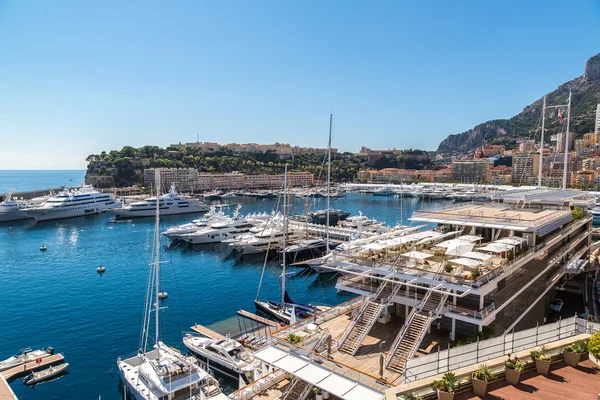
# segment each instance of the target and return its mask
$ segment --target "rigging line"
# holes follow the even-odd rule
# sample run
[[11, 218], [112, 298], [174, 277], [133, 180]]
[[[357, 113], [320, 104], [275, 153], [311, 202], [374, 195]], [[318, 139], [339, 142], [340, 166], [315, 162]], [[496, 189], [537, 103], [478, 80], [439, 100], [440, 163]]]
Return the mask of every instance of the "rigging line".
[[144, 304], [144, 311], [143, 315], [142, 328], [140, 333], [140, 337], [139, 348], [145, 350], [146, 346], [148, 326], [150, 318], [150, 307], [149, 305], [151, 297], [152, 287], [151, 283], [153, 278], [153, 268], [152, 270], [153, 263], [154, 245], [154, 241], [152, 241], [151, 249], [150, 258], [148, 266], [148, 273], [146, 285], [146, 290]]
[[[186, 313], [180, 288], [178, 281], [177, 276], [174, 265], [172, 261], [172, 256], [170, 252], [167, 252], [169, 260], [169, 263], [174, 280], [177, 291], [177, 298], [176, 305], [178, 309], [183, 315], [184, 321], [188, 327], [189, 325], [189, 320]], [[179, 313], [177, 313], [177, 317], [179, 321], [180, 325], [180, 330], [182, 326], [182, 321], [181, 321]], [[183, 329], [182, 332], [183, 334]]]

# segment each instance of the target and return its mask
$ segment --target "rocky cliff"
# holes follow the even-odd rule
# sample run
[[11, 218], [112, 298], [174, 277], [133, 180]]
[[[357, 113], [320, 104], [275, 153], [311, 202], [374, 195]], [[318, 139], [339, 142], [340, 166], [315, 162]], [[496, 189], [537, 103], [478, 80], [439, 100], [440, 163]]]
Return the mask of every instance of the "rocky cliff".
[[[447, 153], [469, 152], [473, 150], [484, 142], [513, 145], [518, 138], [533, 138], [534, 133], [540, 129], [539, 125], [541, 116], [542, 100], [541, 98], [523, 109], [521, 113], [509, 119], [502, 119], [489, 121], [459, 134], [451, 135], [441, 142], [437, 150], [440, 153]], [[596, 105], [600, 102], [600, 54], [592, 57], [587, 61], [583, 75], [566, 83], [561, 85], [555, 90], [547, 95], [547, 104], [567, 104], [569, 91], [572, 91], [571, 130], [578, 136], [594, 131]], [[551, 135], [558, 133], [562, 128], [551, 111], [547, 111], [545, 141], [549, 141]]]

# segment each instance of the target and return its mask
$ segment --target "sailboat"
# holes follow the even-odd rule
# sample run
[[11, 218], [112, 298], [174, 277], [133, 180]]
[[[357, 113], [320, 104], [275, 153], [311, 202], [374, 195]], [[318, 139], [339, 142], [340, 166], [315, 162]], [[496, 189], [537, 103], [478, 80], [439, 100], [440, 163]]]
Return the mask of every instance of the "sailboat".
[[[149, 273], [144, 315], [138, 353], [132, 357], [124, 359], [119, 357], [117, 361], [119, 375], [127, 390], [135, 400], [156, 400], [228, 399], [221, 391], [218, 382], [205, 370], [200, 367], [195, 357], [184, 355], [176, 349], [164, 344], [160, 339], [159, 318], [160, 280], [160, 233], [159, 228], [160, 214], [158, 210], [160, 203], [156, 202], [155, 224], [152, 257], [149, 267]], [[155, 328], [154, 345], [152, 349], [148, 349], [149, 334], [152, 314], [154, 312]], [[156, 173], [157, 199], [160, 194], [160, 174]]]
[[[286, 252], [287, 244], [286, 239], [287, 234], [285, 232], [283, 236], [282, 245], [282, 263], [283, 271], [281, 276], [282, 296], [281, 303], [270, 301], [260, 301], [257, 294], [255, 301], [255, 306], [257, 310], [274, 319], [285, 324], [290, 324], [302, 319], [304, 319], [314, 315], [315, 306], [298, 303], [294, 302], [289, 296], [286, 291], [286, 277], [287, 273], [286, 266]], [[283, 213], [283, 224], [284, 230], [287, 231], [287, 198], [288, 194], [287, 187], [287, 169], [288, 165], [286, 163], [284, 171]], [[260, 283], [259, 285], [259, 293], [260, 291]]]

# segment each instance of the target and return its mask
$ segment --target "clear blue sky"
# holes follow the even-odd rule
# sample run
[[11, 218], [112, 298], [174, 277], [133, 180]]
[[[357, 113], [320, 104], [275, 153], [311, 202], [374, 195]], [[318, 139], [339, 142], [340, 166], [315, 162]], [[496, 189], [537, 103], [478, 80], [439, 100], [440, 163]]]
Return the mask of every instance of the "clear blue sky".
[[435, 149], [443, 138], [493, 118], [511, 117], [532, 101], [582, 73], [586, 59], [600, 51], [600, 2], [594, 0], [552, 1], [361, 1], [132, 1], [0, 1], [0, 169], [41, 169], [84, 168], [87, 154], [128, 146], [157, 145], [196, 140], [222, 142], [285, 142], [305, 146], [326, 146], [329, 111], [334, 113], [334, 147], [355, 152], [363, 144], [373, 148], [414, 148]]

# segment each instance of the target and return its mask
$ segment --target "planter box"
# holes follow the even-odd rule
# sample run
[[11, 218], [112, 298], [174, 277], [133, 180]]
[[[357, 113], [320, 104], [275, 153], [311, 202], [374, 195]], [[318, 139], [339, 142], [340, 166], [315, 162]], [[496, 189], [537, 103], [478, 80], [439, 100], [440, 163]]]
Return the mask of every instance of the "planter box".
[[507, 383], [508, 383], [512, 385], [517, 385], [519, 384], [521, 372], [514, 369], [505, 368], [505, 374]]
[[564, 360], [567, 365], [574, 367], [576, 367], [580, 361], [581, 355], [581, 354], [573, 352], [569, 352], [565, 351], [563, 353]]
[[535, 359], [535, 362], [537, 373], [545, 376], [548, 375], [550, 367], [550, 360], [545, 360]]
[[455, 395], [455, 393], [453, 392], [445, 392], [438, 390], [437, 393], [438, 400], [453, 400]]
[[488, 382], [486, 381], [473, 378], [472, 381], [473, 391], [475, 395], [481, 397], [485, 396], [487, 392]]

